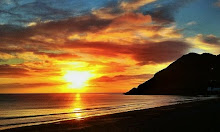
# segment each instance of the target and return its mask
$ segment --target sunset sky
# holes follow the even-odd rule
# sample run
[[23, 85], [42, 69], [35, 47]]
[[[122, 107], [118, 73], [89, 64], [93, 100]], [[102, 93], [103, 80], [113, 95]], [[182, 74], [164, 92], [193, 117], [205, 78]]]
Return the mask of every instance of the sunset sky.
[[61, 92], [100, 93], [121, 93], [127, 91], [152, 77], [155, 73], [164, 68], [181, 56], [190, 52], [202, 53], [207, 52], [214, 54], [220, 54], [220, 0], [0, 0], [0, 93], [57, 93]]

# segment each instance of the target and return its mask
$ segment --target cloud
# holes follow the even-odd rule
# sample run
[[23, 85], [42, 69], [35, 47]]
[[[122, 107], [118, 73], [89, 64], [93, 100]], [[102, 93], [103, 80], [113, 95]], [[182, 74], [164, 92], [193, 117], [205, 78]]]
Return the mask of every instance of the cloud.
[[[48, 50], [53, 47], [49, 45], [60, 45], [64, 43], [69, 39], [73, 40], [76, 39], [82, 39], [86, 38], [86, 39], [90, 37], [90, 41], [98, 40], [103, 39], [100, 41], [112, 41], [116, 40], [119, 42], [125, 42], [130, 40], [133, 44], [133, 41], [141, 41], [146, 38], [151, 39], [152, 35], [154, 40], [156, 35], [157, 38], [178, 35], [179, 37], [179, 33], [175, 32], [175, 27], [163, 27], [163, 25], [151, 25], [152, 20], [150, 15], [144, 15], [140, 13], [126, 13], [111, 19], [105, 19], [98, 17], [95, 15], [89, 15], [76, 17], [58, 21], [51, 21], [44, 23], [38, 23], [35, 25], [26, 28], [17, 26], [7, 25], [1, 25], [0, 28], [0, 33], [1, 37], [0, 38], [1, 42], [5, 45], [5, 51], [14, 50], [23, 50], [27, 51], [40, 49], [43, 50]], [[125, 37], [118, 35], [124, 33]], [[15, 47], [11, 48], [11, 46], [12, 45]]]
[[190, 45], [184, 42], [178, 41], [162, 41], [164, 42], [152, 43], [149, 45], [143, 45], [137, 46], [131, 49], [133, 52], [133, 56], [136, 61], [137, 59], [139, 65], [153, 64], [156, 63], [163, 63], [170, 62], [178, 58], [187, 52], [187, 51], [190, 47]]
[[140, 7], [145, 5], [156, 1], [157, 0], [130, 0], [126, 1], [122, 1], [120, 4], [120, 6], [123, 10], [128, 11], [133, 11], [139, 9]]
[[52, 21], [44, 23], [38, 23], [32, 26], [28, 27], [24, 27], [12, 25], [0, 25], [0, 37], [1, 45], [5, 48], [5, 52], [8, 49], [12, 50], [20, 48], [23, 50], [27, 50], [40, 49], [38, 48], [44, 49], [51, 48], [50, 44], [59, 43], [63, 43], [68, 35], [70, 34], [77, 33], [81, 33], [96, 32], [105, 28], [113, 21], [111, 20], [101, 19], [93, 15], [88, 15], [86, 16], [81, 16], [58, 21]]
[[18, 26], [12, 25], [6, 24], [8, 25], [0, 25], [0, 36], [1, 38], [5, 38], [6, 36], [6, 38], [13, 37], [22, 37], [18, 35], [20, 34], [18, 33], [23, 33], [21, 34], [25, 36], [26, 35], [24, 29], [25, 31], [25, 28]]
[[213, 34], [209, 35], [205, 35], [207, 36], [201, 35], [198, 36], [202, 42], [210, 44], [220, 45], [220, 38], [215, 36], [216, 35], [211, 35]]
[[194, 0], [183, 0], [185, 1], [175, 0], [177, 1], [167, 3], [167, 4], [160, 5], [159, 7], [157, 6], [154, 8], [153, 9], [144, 11], [144, 14], [148, 14], [152, 16], [153, 21], [159, 22], [160, 23], [167, 24], [171, 23], [175, 21], [174, 15], [180, 8], [185, 6], [187, 4], [193, 1], [196, 1]]
[[152, 22], [151, 17], [150, 15], [144, 15], [140, 13], [128, 13], [121, 15], [122, 16], [116, 18], [114, 21], [114, 23], [120, 24], [123, 25], [123, 23], [128, 22], [126, 23], [139, 24], [148, 23]]
[[105, 19], [113, 19], [121, 15], [122, 13], [123, 15], [123, 11], [121, 9], [117, 8], [109, 7], [105, 7], [107, 8], [102, 8], [95, 10], [92, 11], [92, 14], [100, 18]]
[[27, 4], [17, 5], [15, 8], [11, 9], [11, 10], [19, 12], [21, 11], [27, 13], [40, 17], [47, 19], [50, 19], [54, 17], [59, 17], [60, 15], [64, 16], [64, 15], [68, 16], [69, 15], [68, 11], [65, 11], [61, 9], [54, 8], [46, 3], [47, 2], [34, 1], [36, 2], [25, 3]]
[[[5, 60], [14, 58], [14, 56], [6, 53], [0, 52], [0, 59]], [[1, 48], [0, 50], [1, 52]]]
[[10, 25], [0, 25], [0, 34], [1, 48], [1, 52], [19, 52], [32, 51], [53, 49], [51, 45], [55, 45], [62, 44], [67, 39], [69, 35], [76, 33], [82, 33], [97, 32], [100, 30], [102, 30], [107, 27], [112, 21], [113, 20], [100, 19], [93, 15], [90, 15], [86, 16], [82, 16], [59, 21], [53, 21], [45, 23], [39, 23], [34, 26], [29, 27], [25, 27]]
[[93, 15], [86, 15], [88, 16], [83, 16], [71, 18], [67, 19], [68, 20], [54, 21], [46, 23], [39, 24], [33, 28], [35, 31], [48, 32], [48, 31], [52, 33], [53, 32], [57, 33], [58, 32], [64, 33], [69, 32], [93, 32], [101, 30], [109, 25], [112, 21], [110, 20], [105, 19], [101, 19]]
[[[70, 1], [54, 2], [54, 3], [46, 1], [37, 2], [19, 1], [10, 5], [11, 11], [1, 8], [0, 12], [15, 17], [5, 20], [11, 22], [0, 24], [0, 64], [8, 64], [6, 65], [0, 65], [0, 78], [10, 79], [19, 78], [33, 82], [44, 82], [46, 77], [48, 83], [36, 83], [36, 84], [24, 82], [25, 84], [15, 81], [11, 84], [5, 84], [1, 82], [3, 87], [16, 87], [25, 88], [43, 86], [50, 86], [50, 83], [62, 79], [66, 71], [77, 70], [91, 70], [98, 78], [93, 81], [101, 82], [116, 82], [115, 87], [118, 81], [125, 83], [124, 87], [130, 87], [126, 80], [137, 82], [150, 78], [154, 72], [163, 68], [169, 63], [173, 61], [189, 51], [194, 45], [189, 41], [185, 39], [182, 33], [183, 29], [177, 29], [174, 18], [174, 13], [186, 4], [193, 0], [161, 2], [156, 6], [155, 0], [121, 0], [108, 3], [104, 2], [92, 9], [86, 6], [84, 7], [72, 4], [78, 3], [82, 4], [84, 2], [74, 2], [68, 3]], [[209, 36], [196, 37], [198, 41], [207, 45], [216, 45], [219, 40], [217, 36]], [[59, 3], [64, 3], [70, 4], [64, 6], [58, 7]], [[192, 25], [196, 22], [191, 22], [186, 25]], [[82, 10], [82, 13], [77, 12]], [[140, 13], [145, 10], [145, 13]], [[137, 75], [132, 74], [137, 73]]]
[[146, 80], [152, 77], [154, 75], [150, 74], [142, 74], [138, 75], [119, 75], [111, 77], [107, 76], [103, 76], [99, 78], [97, 78], [91, 81], [98, 82], [113, 82], [122, 81], [126, 81], [140, 79], [144, 79]]
[[191, 41], [193, 39], [195, 41], [199, 44], [201, 43], [205, 44], [214, 45], [220, 45], [220, 38], [216, 36], [211, 34], [209, 35], [198, 34], [193, 38], [192, 36]]
[[27, 83], [23, 82], [25, 83], [12, 83], [0, 84], [1, 91], [3, 89], [10, 89], [10, 88], [14, 89], [17, 88], [15, 89], [22, 88], [31, 88], [29, 89], [33, 88], [37, 88], [51, 86], [63, 85], [66, 83]]
[[[102, 68], [99, 69], [98, 72], [103, 73], [108, 73], [106, 74], [111, 73], [116, 73], [125, 72], [129, 66], [128, 65], [114, 62], [110, 62], [108, 63], [104, 63], [100, 64], [102, 65]], [[95, 63], [97, 63], [96, 61]]]
[[29, 74], [29, 70], [21, 67], [6, 65], [0, 65], [0, 78], [10, 78], [23, 77], [30, 76]]
[[192, 22], [189, 22], [185, 25], [189, 26], [196, 25], [198, 23], [194, 21], [190, 21]]
[[105, 7], [95, 10], [92, 11], [92, 15], [93, 14], [101, 18], [109, 19], [113, 19], [122, 15], [132, 13], [134, 11], [139, 9], [140, 7], [153, 2], [157, 0], [127, 0], [125, 1], [113, 2], [109, 2]]
[[124, 12], [119, 6], [119, 2], [110, 1], [106, 6], [95, 10], [92, 10], [91, 13], [96, 16], [103, 19], [113, 19], [123, 14]]
[[[0, 10], [1, 15], [2, 14], [5, 14], [15, 17], [21, 16], [20, 15], [13, 13], [9, 12], [11, 11]], [[0, 2], [0, 4], [1, 4], [1, 3]]]
[[[66, 44], [61, 48], [76, 49], [81, 49], [82, 53], [85, 48], [89, 53], [89, 51], [96, 50], [96, 55], [105, 55], [105, 52], [99, 52], [99, 50], [109, 52], [113, 55], [116, 56], [120, 56], [120, 54], [125, 54], [129, 55], [138, 62], [138, 64], [142, 65], [156, 63], [163, 63], [167, 62], [172, 61], [186, 53], [187, 51], [190, 47], [190, 45], [184, 42], [178, 41], [172, 41], [152, 42], [146, 42], [145, 44], [141, 44], [123, 45], [113, 43], [101, 42], [86, 42], [76, 41], [71, 43]], [[91, 50], [87, 50], [88, 49], [93, 49]]]
[[193, 45], [193, 47], [197, 49], [198, 50], [202, 50], [202, 52], [207, 52], [215, 54], [219, 54], [220, 50], [220, 46], [219, 48], [220, 42], [220, 38], [216, 36], [211, 34], [209, 35], [198, 34], [195, 36], [186, 38], [186, 42], [187, 41]]
[[219, 0], [214, 4], [218, 7], [220, 7], [220, 0]]
[[80, 56], [72, 54], [73, 53], [53, 53], [39, 52], [35, 51], [37, 52], [33, 52], [37, 55], [45, 55], [51, 59], [64, 60], [72, 60], [77, 58], [78, 60], [80, 57]]
[[[64, 19], [64, 18], [72, 16], [72, 12], [74, 11], [68, 10], [63, 10], [62, 8], [58, 8], [54, 6], [49, 2], [43, 1], [25, 1], [27, 2], [21, 1], [16, 2], [6, 3], [2, 4], [2, 9], [0, 12], [1, 12], [7, 15], [2, 15], [2, 16], [7, 22], [8, 23], [15, 25], [26, 25], [31, 22], [37, 20], [35, 19], [40, 19], [42, 22], [50, 20], [57, 20]], [[0, 7], [1, 9], [1, 5], [0, 3]]]
[[[96, 32], [105, 28], [111, 23], [111, 20], [100, 19], [93, 15], [87, 15], [89, 16], [84, 16], [80, 17], [72, 18], [65, 20], [53, 22], [42, 23], [38, 23], [37, 25], [29, 27], [23, 27], [11, 25], [0, 25], [0, 39], [1, 43], [0, 52], [12, 55], [12, 54], [19, 53], [32, 52], [35, 54], [39, 55], [39, 52], [43, 50], [45, 51], [50, 50], [57, 50], [53, 47], [57, 47], [57, 45], [62, 44], [65, 42], [68, 37], [69, 34], [77, 33], [77, 32], [81, 33], [85, 32], [87, 33], [92, 32]], [[58, 58], [63, 57], [68, 58], [72, 57], [76, 58], [76, 55], [70, 55], [73, 53], [64, 53], [62, 54], [48, 54], [48, 57]]]
[[[184, 54], [189, 47], [189, 44], [176, 40], [182, 37], [181, 33], [177, 30], [175, 26], [164, 27], [164, 25], [158, 24], [151, 24], [152, 20], [150, 15], [145, 15], [138, 13], [127, 12], [122, 14], [119, 16], [109, 19], [101, 18], [95, 15], [90, 15], [80, 16], [58, 21], [51, 21], [38, 23], [29, 27], [24, 27], [5, 25], [0, 26], [0, 36], [0, 40], [2, 40], [4, 47], [0, 48], [0, 52], [15, 56], [15, 57], [25, 59], [25, 63], [33, 60], [36, 62], [44, 62], [50, 59], [62, 61], [73, 60], [77, 59], [82, 61], [89, 60], [85, 57], [92, 56], [98, 58], [101, 56], [105, 59], [108, 58], [113, 60], [113, 58], [120, 58], [121, 55], [128, 55], [125, 57], [135, 60], [140, 65], [169, 62]], [[55, 52], [57, 51], [63, 51], [61, 52]]]
[[[17, 64], [12, 65], [14, 64], [9, 65], [9, 64], [0, 65], [0, 78], [21, 78], [38, 77], [49, 77], [53, 76], [53, 77], [57, 76], [61, 76], [61, 70], [54, 64], [49, 63], [51, 62], [43, 61], [31, 61], [33, 62], [28, 62]], [[1, 59], [0, 61], [1, 63]]]
[[70, 59], [79, 58], [79, 56], [67, 53], [55, 54], [50, 53], [46, 55], [51, 58], [55, 58], [60, 60], [64, 59], [67, 60], [65, 59]]
[[[96, 31], [98, 32], [88, 33], [82, 37], [81, 38], [87, 41], [102, 41], [107, 42], [112, 41], [110, 42], [115, 42], [123, 44], [132, 43], [135, 41], [141, 41], [150, 36], [146, 36], [142, 37], [141, 36], [140, 34], [148, 32], [155, 32], [150, 29], [147, 28], [151, 26], [152, 19], [151, 21], [151, 16], [147, 15], [144, 15], [140, 13], [126, 13], [111, 19], [113, 21], [107, 27], [102, 30]], [[76, 38], [78, 38], [80, 37], [77, 37], [75, 34]]]

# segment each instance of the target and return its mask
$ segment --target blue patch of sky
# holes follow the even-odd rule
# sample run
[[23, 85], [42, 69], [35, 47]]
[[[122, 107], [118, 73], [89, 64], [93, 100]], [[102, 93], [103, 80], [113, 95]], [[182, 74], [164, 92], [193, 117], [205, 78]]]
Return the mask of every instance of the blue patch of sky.
[[[212, 34], [218, 36], [220, 36], [220, 25], [219, 27], [220, 21], [220, 7], [218, 7], [214, 4], [218, 1], [216, 0], [192, 0], [181, 6], [175, 10], [173, 10], [172, 14], [169, 14], [174, 16], [174, 22], [176, 22], [177, 28], [182, 29], [184, 29], [183, 34], [187, 37], [191, 36], [195, 36], [197, 34], [206, 34], [204, 35]], [[138, 11], [139, 12], [144, 13], [153, 11], [157, 10], [157, 8], [163, 7], [170, 4], [180, 2], [184, 2], [180, 0], [159, 0], [151, 3], [141, 7]], [[189, 22], [194, 22], [195, 24], [187, 26], [187, 23], [191, 23]]]
[[[188, 4], [179, 10], [175, 15], [175, 19], [177, 26], [177, 28], [183, 28], [187, 27], [183, 32], [185, 36], [193, 36], [197, 34], [206, 34], [204, 35], [212, 34], [218, 36], [220, 36], [220, 25], [219, 27], [220, 21], [220, 7], [215, 6], [214, 3], [217, 1], [215, 0], [197, 0], [193, 2]], [[186, 27], [186, 24], [193, 21], [197, 23], [194, 25], [188, 26]]]

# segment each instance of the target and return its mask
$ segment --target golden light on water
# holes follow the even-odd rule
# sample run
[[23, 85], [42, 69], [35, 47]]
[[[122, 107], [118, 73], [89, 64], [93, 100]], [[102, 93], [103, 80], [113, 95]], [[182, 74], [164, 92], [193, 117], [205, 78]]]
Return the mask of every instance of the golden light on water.
[[82, 119], [83, 117], [83, 113], [82, 115], [83, 110], [82, 112], [83, 107], [83, 103], [81, 101], [81, 95], [79, 94], [75, 94], [75, 99], [71, 109], [72, 109], [72, 111], [74, 114], [72, 116], [77, 119]]
[[69, 83], [68, 87], [71, 88], [80, 89], [87, 85], [88, 81], [93, 75], [93, 74], [88, 71], [67, 71], [65, 75], [64, 76], [64, 80]]

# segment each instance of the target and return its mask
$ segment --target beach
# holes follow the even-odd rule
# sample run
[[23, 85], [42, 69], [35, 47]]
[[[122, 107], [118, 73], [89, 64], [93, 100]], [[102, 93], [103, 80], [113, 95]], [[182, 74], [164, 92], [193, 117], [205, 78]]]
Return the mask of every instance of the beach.
[[209, 100], [201, 101], [172, 105], [153, 108], [143, 110], [139, 110], [119, 113], [101, 116], [91, 117], [83, 119], [77, 119], [46, 124], [9, 129], [2, 131], [48, 131], [74, 131], [81, 132], [87, 131], [91, 132], [104, 131], [114, 132], [119, 131], [146, 131], [151, 132], [171, 131], [175, 132], [184, 131], [192, 131], [196, 132], [199, 131], [210, 132], [208, 131], [215, 132], [220, 131], [219, 123], [220, 117], [220, 99], [211, 99]]

